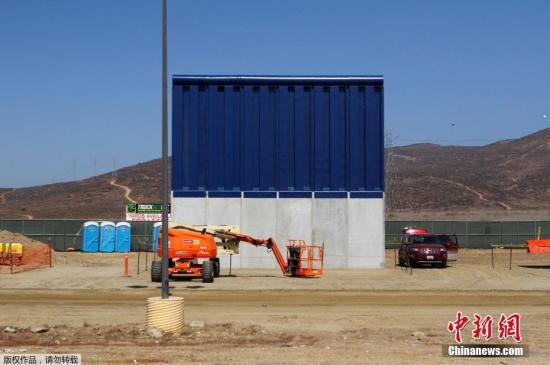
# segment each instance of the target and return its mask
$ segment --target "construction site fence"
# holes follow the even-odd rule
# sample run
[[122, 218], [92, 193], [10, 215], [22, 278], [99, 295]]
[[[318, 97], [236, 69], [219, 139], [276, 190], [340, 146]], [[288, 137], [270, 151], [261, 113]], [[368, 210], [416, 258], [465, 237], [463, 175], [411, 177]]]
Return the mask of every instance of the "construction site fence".
[[[387, 248], [391, 248], [400, 242], [403, 227], [410, 226], [417, 226], [426, 228], [432, 232], [441, 233], [452, 233], [457, 235], [460, 248], [491, 248], [491, 245], [500, 244], [524, 244], [526, 240], [536, 238], [540, 232], [541, 238], [550, 237], [550, 221], [490, 221], [485, 222], [477, 221], [385, 221], [385, 242]], [[0, 230], [5, 230], [22, 234], [38, 241], [47, 242], [50, 238], [53, 248], [58, 251], [81, 250], [82, 225], [86, 220], [41, 220], [37, 219], [29, 220], [6, 219], [0, 221]], [[140, 246], [142, 251], [152, 248], [152, 229], [154, 222], [131, 222], [131, 251], [138, 251]]]
[[[81, 250], [82, 230], [83, 223], [89, 220], [43, 220], [39, 219], [27, 220], [21, 220], [9, 219], [7, 220], [0, 220], [0, 229], [22, 234], [35, 240], [47, 243], [51, 239], [53, 249], [57, 251]], [[138, 251], [139, 246], [142, 251], [152, 248], [152, 229], [154, 222], [131, 222], [131, 251]]]
[[541, 238], [550, 237], [550, 221], [385, 221], [385, 238], [387, 248], [395, 247], [395, 245], [399, 243], [402, 236], [402, 228], [410, 226], [427, 228], [430, 232], [441, 233], [456, 234], [458, 239], [459, 247], [464, 248], [485, 248], [490, 249], [492, 245], [519, 245], [524, 244], [527, 240], [536, 238], [540, 234]]

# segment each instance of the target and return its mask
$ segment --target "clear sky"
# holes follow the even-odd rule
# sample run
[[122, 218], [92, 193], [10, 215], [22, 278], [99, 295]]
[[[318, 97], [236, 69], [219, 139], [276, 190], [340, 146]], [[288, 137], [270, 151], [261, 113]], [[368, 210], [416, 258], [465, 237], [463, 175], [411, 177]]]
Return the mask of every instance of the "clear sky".
[[[396, 137], [395, 144], [406, 144], [424, 141], [446, 144], [484, 144], [500, 139], [518, 137], [546, 127], [550, 124], [550, 0], [513, 1], [386, 1], [283, 1], [245, 1], [169, 0], [169, 74], [232, 74], [383, 75], [385, 79], [385, 119]], [[1, 0], [0, 8], [0, 187], [21, 187], [81, 178], [160, 156], [161, 96], [161, 0]]]

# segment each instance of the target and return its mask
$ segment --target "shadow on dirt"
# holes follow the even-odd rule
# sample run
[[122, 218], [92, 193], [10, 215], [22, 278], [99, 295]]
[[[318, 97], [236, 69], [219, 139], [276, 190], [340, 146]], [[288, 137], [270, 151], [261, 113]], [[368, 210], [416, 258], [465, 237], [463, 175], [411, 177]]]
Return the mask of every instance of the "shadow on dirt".
[[550, 269], [550, 265], [518, 265], [519, 267], [531, 269]]

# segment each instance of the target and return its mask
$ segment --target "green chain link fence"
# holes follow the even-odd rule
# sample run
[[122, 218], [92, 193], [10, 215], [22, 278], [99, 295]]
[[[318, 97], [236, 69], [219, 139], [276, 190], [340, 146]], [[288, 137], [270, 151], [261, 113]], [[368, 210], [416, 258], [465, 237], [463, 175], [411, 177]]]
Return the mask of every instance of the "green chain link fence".
[[[394, 247], [400, 240], [402, 234], [401, 229], [406, 226], [417, 226], [426, 228], [432, 232], [441, 233], [452, 233], [457, 234], [461, 248], [490, 248], [492, 244], [522, 244], [528, 239], [532, 239], [537, 236], [540, 227], [541, 237], [550, 237], [550, 221], [504, 221], [500, 222], [460, 221], [385, 221], [385, 239], [387, 247]], [[80, 250], [81, 244], [82, 225], [85, 220], [0, 220], [0, 229], [23, 234], [39, 241], [47, 242], [51, 238], [54, 249], [61, 251], [72, 249]], [[151, 235], [154, 222], [132, 222], [132, 250], [137, 251], [139, 244], [142, 248], [151, 245]]]
[[407, 226], [415, 226], [427, 228], [430, 232], [441, 233], [452, 233], [457, 234], [460, 248], [491, 248], [491, 244], [524, 244], [526, 240], [535, 238], [538, 234], [540, 228], [541, 237], [550, 237], [550, 221], [493, 221], [489, 222], [473, 221], [386, 221], [385, 229], [386, 235], [386, 244], [394, 244], [399, 242], [402, 234], [401, 229]]
[[[82, 225], [86, 220], [0, 220], [0, 229], [22, 234], [38, 241], [47, 242], [51, 238], [53, 248], [58, 251], [65, 251], [69, 249], [81, 250]], [[152, 239], [151, 235], [154, 222], [131, 222], [131, 233], [132, 251], [137, 251], [140, 244], [143, 251], [145, 246], [151, 247]]]

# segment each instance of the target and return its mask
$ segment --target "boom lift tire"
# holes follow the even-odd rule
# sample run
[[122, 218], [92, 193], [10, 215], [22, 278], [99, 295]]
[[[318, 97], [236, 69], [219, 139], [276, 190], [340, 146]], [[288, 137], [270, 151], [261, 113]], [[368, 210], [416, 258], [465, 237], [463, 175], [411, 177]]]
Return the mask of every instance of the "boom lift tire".
[[215, 261], [204, 261], [202, 265], [201, 275], [203, 284], [204, 283], [210, 283], [214, 282]]
[[210, 261], [214, 262], [214, 277], [216, 278], [220, 276], [220, 265], [219, 258], [213, 258], [215, 259], [210, 259]]
[[151, 264], [151, 281], [154, 282], [161, 282], [162, 278], [162, 265], [161, 261], [153, 261]]

